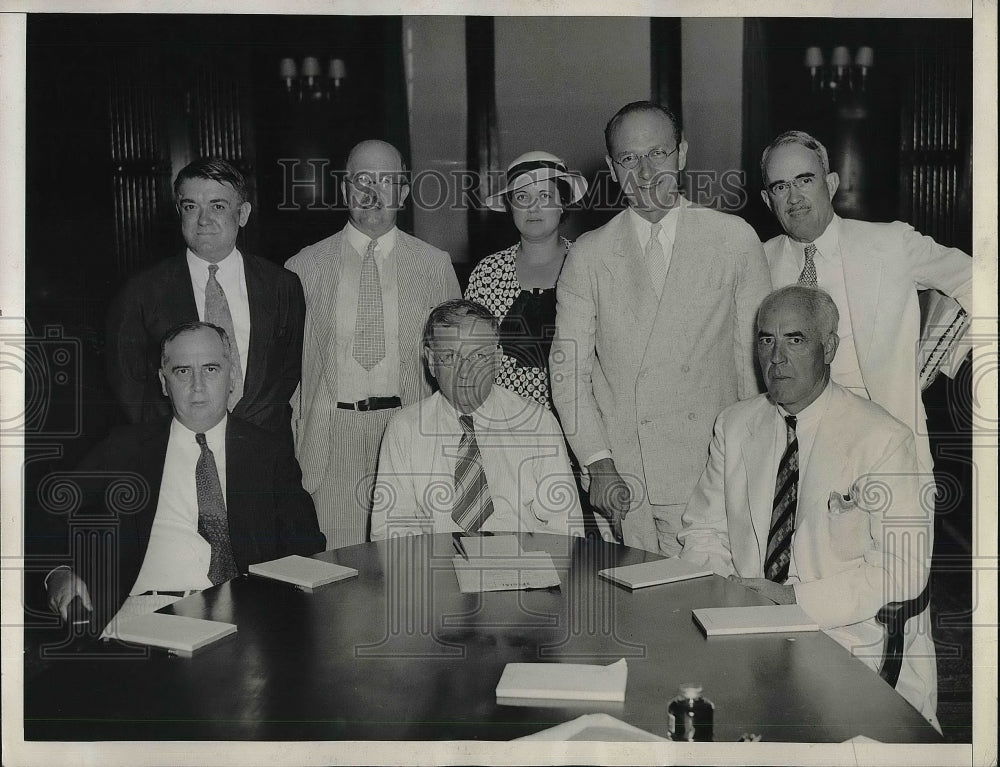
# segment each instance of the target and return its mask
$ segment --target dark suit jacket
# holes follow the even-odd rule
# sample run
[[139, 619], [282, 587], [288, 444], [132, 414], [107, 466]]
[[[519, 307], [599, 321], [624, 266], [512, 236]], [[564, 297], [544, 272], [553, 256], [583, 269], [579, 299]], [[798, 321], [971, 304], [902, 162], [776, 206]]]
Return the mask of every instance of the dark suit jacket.
[[[135, 581], [144, 559], [157, 506], [172, 419], [166, 418], [156, 422], [120, 427], [90, 452], [78, 468], [78, 481], [82, 491], [81, 509], [69, 521], [73, 531], [67, 543], [73, 568], [87, 583], [102, 627], [121, 605]], [[292, 554], [308, 555], [325, 549], [325, 536], [320, 532], [312, 499], [302, 488], [300, 470], [289, 443], [232, 415], [226, 428], [226, 501], [233, 552], [238, 571], [246, 574], [248, 565]]]
[[[157, 376], [159, 365], [159, 343], [166, 331], [178, 324], [199, 319], [186, 258], [184, 254], [161, 261], [133, 277], [121, 290], [111, 305], [107, 320], [106, 350], [108, 378], [131, 424], [153, 420], [171, 414], [169, 402], [163, 395]], [[243, 396], [233, 410], [232, 414], [291, 440], [291, 411], [289, 402], [300, 378], [303, 328], [305, 309], [302, 287], [296, 275], [264, 259], [243, 254], [251, 323], [248, 357], [243, 363], [245, 379]]]

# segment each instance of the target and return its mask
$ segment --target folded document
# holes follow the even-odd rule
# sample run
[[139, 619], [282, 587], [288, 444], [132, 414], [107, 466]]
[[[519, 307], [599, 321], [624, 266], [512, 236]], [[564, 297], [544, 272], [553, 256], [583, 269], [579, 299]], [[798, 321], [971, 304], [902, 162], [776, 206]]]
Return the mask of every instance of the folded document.
[[713, 570], [695, 566], [686, 561], [676, 557], [672, 557], [622, 567], [608, 568], [597, 572], [599, 576], [633, 589], [713, 575]]
[[104, 637], [121, 641], [166, 649], [175, 654], [190, 657], [196, 651], [237, 631], [236, 624], [194, 618], [183, 616], [153, 613], [115, 620], [105, 631]]
[[550, 663], [507, 663], [496, 688], [496, 698], [580, 700], [624, 702], [627, 682], [627, 664], [624, 658], [607, 666], [580, 664]]
[[308, 590], [333, 582], [346, 579], [358, 575], [357, 569], [296, 555], [291, 555], [279, 559], [250, 565], [248, 569], [251, 574], [289, 583]]
[[734, 607], [702, 608], [693, 610], [694, 618], [708, 636], [765, 633], [773, 633], [818, 631], [820, 627], [796, 604]]

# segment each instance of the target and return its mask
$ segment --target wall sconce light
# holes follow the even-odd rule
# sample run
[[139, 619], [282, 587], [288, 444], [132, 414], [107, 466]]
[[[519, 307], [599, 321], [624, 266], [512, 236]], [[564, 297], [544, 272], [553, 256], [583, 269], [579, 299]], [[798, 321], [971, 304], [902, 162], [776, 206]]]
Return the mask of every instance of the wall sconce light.
[[852, 91], [863, 93], [867, 90], [869, 71], [874, 67], [874, 52], [872, 46], [860, 46], [852, 59], [848, 46], [837, 46], [832, 49], [829, 65], [826, 65], [822, 49], [816, 46], [806, 48], [803, 62], [810, 75], [811, 91], [815, 94], [825, 92], [833, 99], [837, 99], [839, 95]]
[[284, 85], [286, 95], [295, 100], [328, 100], [339, 95], [347, 76], [346, 64], [342, 59], [332, 58], [327, 61], [325, 74], [319, 58], [314, 56], [307, 56], [302, 59], [300, 67], [294, 58], [286, 57], [279, 62], [279, 75]]

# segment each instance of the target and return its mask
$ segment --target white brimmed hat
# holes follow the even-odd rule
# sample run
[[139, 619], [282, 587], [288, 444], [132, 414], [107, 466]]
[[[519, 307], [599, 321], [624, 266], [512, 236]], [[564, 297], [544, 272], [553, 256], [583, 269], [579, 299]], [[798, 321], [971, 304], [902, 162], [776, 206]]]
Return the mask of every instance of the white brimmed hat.
[[506, 185], [501, 189], [487, 198], [486, 204], [489, 209], [502, 212], [506, 210], [504, 196], [509, 193], [536, 181], [551, 179], [563, 179], [570, 189], [570, 199], [560, 201], [565, 205], [576, 202], [584, 196], [588, 187], [587, 181], [577, 172], [569, 172], [563, 160], [547, 152], [541, 151], [532, 151], [520, 155], [506, 169]]

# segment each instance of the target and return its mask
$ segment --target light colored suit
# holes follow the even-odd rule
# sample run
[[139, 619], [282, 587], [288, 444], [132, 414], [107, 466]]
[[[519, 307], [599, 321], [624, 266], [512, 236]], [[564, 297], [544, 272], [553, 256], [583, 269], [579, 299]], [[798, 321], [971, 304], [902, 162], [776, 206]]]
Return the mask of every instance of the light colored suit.
[[[391, 410], [362, 413], [337, 409], [336, 306], [343, 247], [349, 247], [342, 231], [300, 251], [286, 263], [286, 268], [299, 275], [304, 290], [306, 309], [302, 364], [302, 383], [292, 402], [296, 453], [303, 472], [303, 487], [313, 495], [321, 525], [331, 548], [366, 541], [371, 492], [382, 433]], [[404, 406], [430, 395], [432, 390], [422, 362], [421, 341], [423, 326], [432, 308], [444, 301], [462, 295], [448, 254], [399, 230], [392, 256], [396, 260], [399, 330], [399, 395]]]
[[[917, 290], [933, 288], [954, 298], [971, 315], [972, 291], [972, 259], [960, 250], [943, 247], [902, 222], [876, 223], [839, 218], [840, 248], [849, 306], [837, 306], [841, 314], [849, 313], [862, 377], [871, 399], [912, 429], [916, 437], [918, 456], [928, 472], [932, 467], [925, 413], [919, 389], [917, 356], [920, 333], [920, 314]], [[774, 288], [796, 283], [800, 268], [786, 246], [787, 234], [770, 239], [764, 246]]]
[[572, 247], [557, 285], [557, 331], [550, 357], [553, 399], [568, 440], [578, 460], [584, 462], [601, 451], [610, 450], [618, 471], [632, 487], [633, 504], [623, 530], [626, 544], [659, 550], [649, 504], [677, 506], [675, 535], [680, 513], [705, 465], [714, 419], [725, 406], [758, 393], [754, 359], [754, 325], [756, 310], [771, 288], [762, 249], [753, 230], [738, 217], [685, 203], [681, 210], [662, 296], [657, 300], [628, 210], [601, 228], [583, 235]]
[[[832, 637], [876, 670], [883, 650], [883, 630], [873, 617], [884, 603], [918, 597], [927, 581], [933, 544], [933, 510], [921, 505], [919, 473], [912, 432], [878, 406], [831, 382], [828, 401], [818, 426], [805, 472], [800, 478], [792, 552], [799, 583], [794, 584], [797, 603]], [[771, 453], [776, 409], [765, 394], [723, 410], [715, 426], [709, 461], [683, 516], [681, 557], [709, 567], [719, 574], [762, 579], [775, 484]], [[936, 665], [927, 610], [907, 624], [903, 666], [895, 689], [930, 720], [936, 709]], [[843, 510], [829, 498], [833, 492], [856, 499]]]

